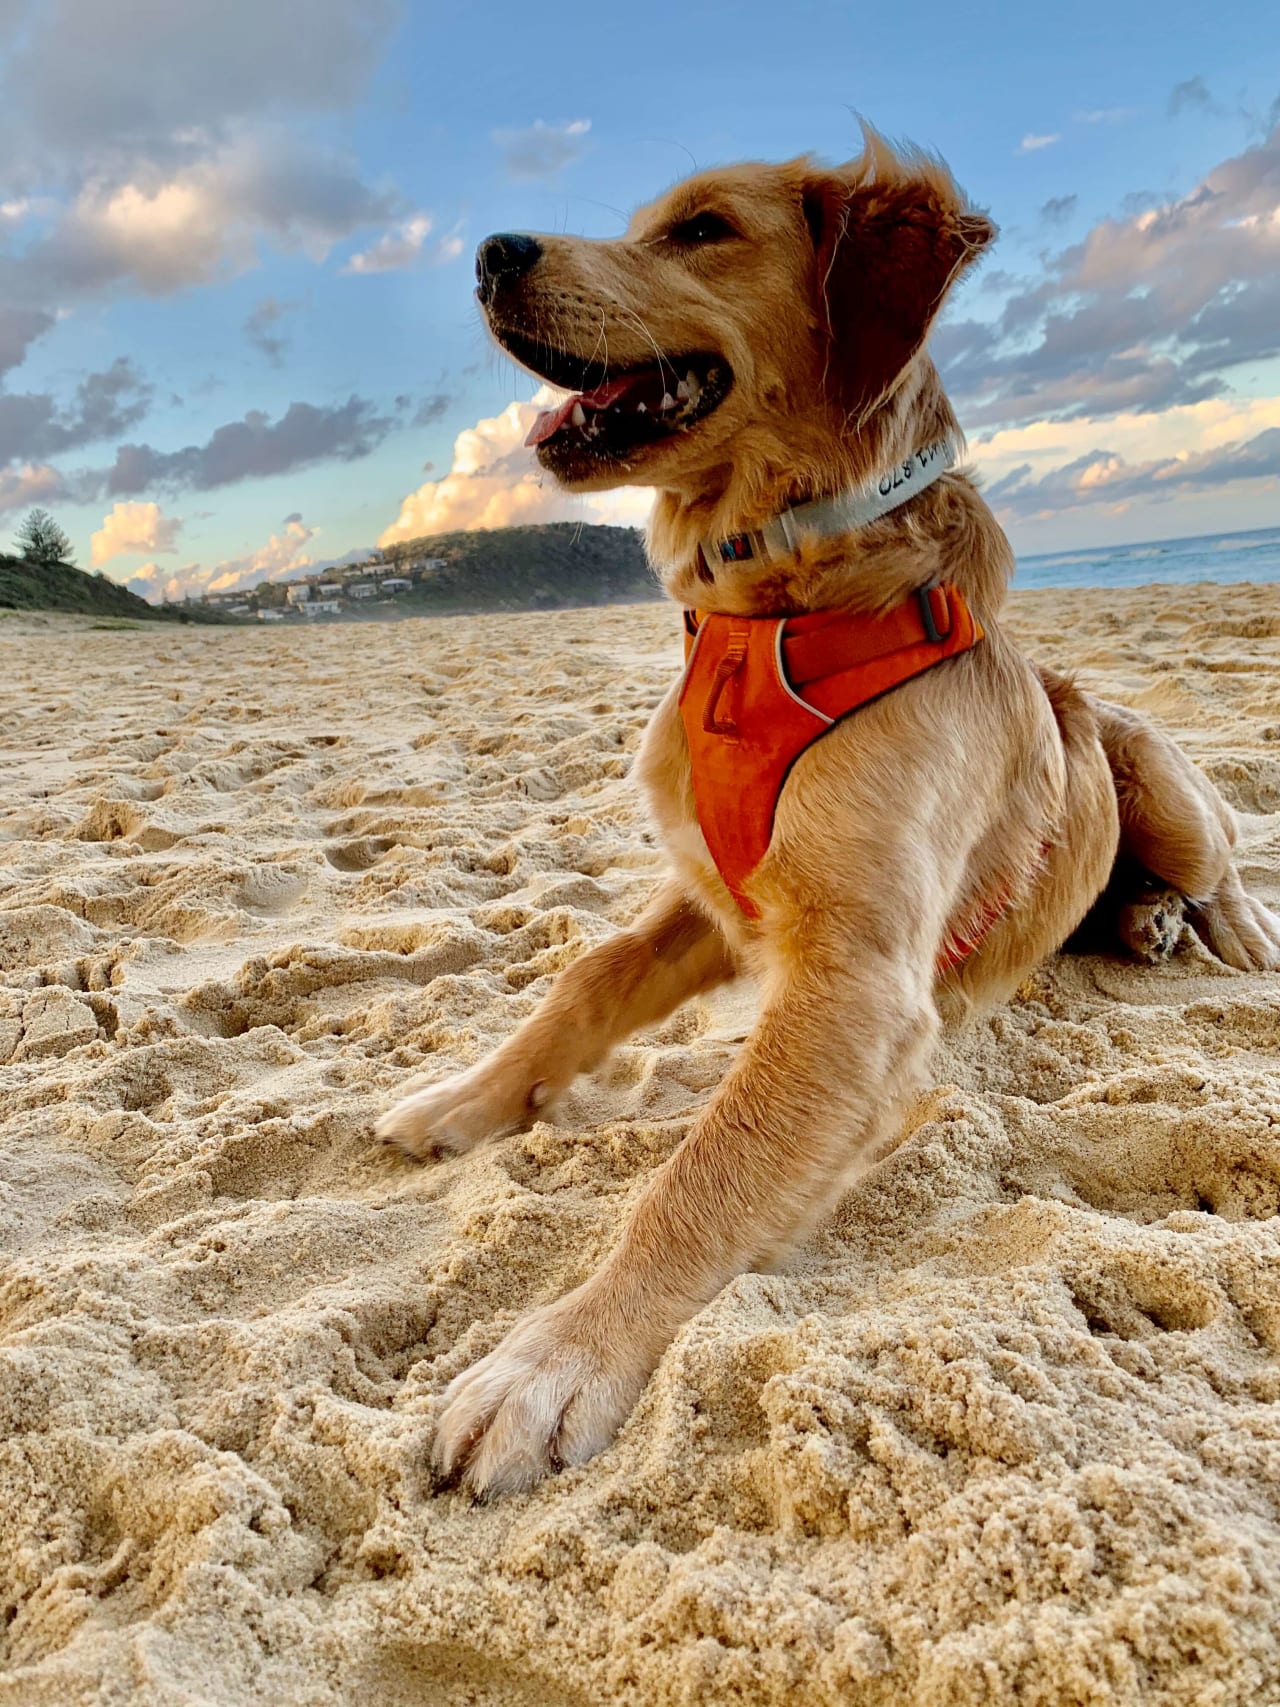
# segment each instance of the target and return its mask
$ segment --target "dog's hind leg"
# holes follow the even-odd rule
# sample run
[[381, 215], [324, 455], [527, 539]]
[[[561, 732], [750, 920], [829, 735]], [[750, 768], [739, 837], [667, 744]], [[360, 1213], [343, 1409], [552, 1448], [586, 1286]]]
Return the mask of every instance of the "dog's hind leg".
[[1121, 825], [1120, 853], [1109, 894], [1120, 936], [1143, 958], [1161, 959], [1176, 943], [1183, 910], [1208, 947], [1227, 964], [1245, 970], [1280, 969], [1280, 918], [1244, 890], [1231, 857], [1237, 834], [1234, 815], [1215, 787], [1168, 737], [1139, 715], [1090, 695], [1088, 699], [1113, 774]]
[[419, 1158], [464, 1150], [535, 1119], [579, 1073], [591, 1070], [628, 1034], [660, 1021], [686, 1000], [734, 976], [736, 966], [721, 932], [670, 882], [632, 925], [581, 956], [560, 973], [546, 997], [512, 1036], [478, 1064], [404, 1098], [377, 1122], [378, 1137]]

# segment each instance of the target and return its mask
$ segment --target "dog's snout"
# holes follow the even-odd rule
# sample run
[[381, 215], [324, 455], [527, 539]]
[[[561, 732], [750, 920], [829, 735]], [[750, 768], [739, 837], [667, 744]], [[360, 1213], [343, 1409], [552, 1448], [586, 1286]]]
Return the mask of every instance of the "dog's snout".
[[487, 300], [500, 280], [518, 277], [528, 271], [540, 257], [542, 251], [538, 238], [522, 233], [500, 233], [488, 237], [478, 247], [476, 258], [476, 274], [482, 299]]

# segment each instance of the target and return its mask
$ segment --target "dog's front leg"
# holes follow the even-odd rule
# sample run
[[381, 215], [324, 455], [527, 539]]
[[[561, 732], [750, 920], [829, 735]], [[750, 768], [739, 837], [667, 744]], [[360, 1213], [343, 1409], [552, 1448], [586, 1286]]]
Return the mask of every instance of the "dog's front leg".
[[658, 1022], [684, 1001], [734, 975], [734, 961], [722, 934], [675, 883], [667, 883], [635, 923], [574, 961], [557, 978], [545, 999], [508, 1040], [475, 1066], [403, 1099], [377, 1122], [377, 1135], [414, 1156], [466, 1149], [532, 1119], [551, 1104], [579, 1073], [595, 1068], [611, 1048], [635, 1030]]
[[742, 1055], [708, 1109], [643, 1192], [614, 1251], [597, 1272], [574, 1292], [530, 1315], [488, 1356], [453, 1381], [437, 1430], [436, 1465], [482, 1494], [525, 1488], [559, 1464], [584, 1462], [607, 1444], [630, 1411], [675, 1330], [742, 1270], [784, 1248], [829, 1205], [883, 1121], [884, 1110], [917, 1085], [937, 1028], [926, 960], [858, 947], [847, 960], [828, 931], [826, 957], [814, 949], [778, 980]]

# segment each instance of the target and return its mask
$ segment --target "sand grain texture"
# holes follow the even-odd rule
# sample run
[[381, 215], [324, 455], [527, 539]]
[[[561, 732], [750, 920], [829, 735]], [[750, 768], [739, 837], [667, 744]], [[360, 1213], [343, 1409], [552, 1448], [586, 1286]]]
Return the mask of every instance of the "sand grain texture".
[[[0, 1493], [0, 1704], [17, 1707], [174, 1703], [401, 1704], [804, 1703], [902, 1707], [1130, 1703], [1209, 1707], [1280, 1703], [1280, 979], [1226, 970], [1188, 938], [1158, 971], [1103, 957], [1061, 957], [939, 1057], [932, 1090], [898, 1144], [784, 1274], [743, 1276], [682, 1332], [615, 1446], [590, 1466], [485, 1509], [431, 1485], [429, 1443], [442, 1389], [528, 1308], [579, 1281], [608, 1246], [630, 1197], [704, 1104], [752, 1018], [749, 989], [695, 1005], [621, 1050], [546, 1123], [461, 1161], [420, 1169], [371, 1147], [370, 1119], [411, 1076], [471, 1063], [526, 1012], [558, 968], [638, 910], [660, 864], [626, 775], [643, 724], [679, 662], [675, 614], [652, 607], [308, 631], [99, 632], [71, 618], [3, 621], [0, 838]], [[1036, 653], [1164, 720], [1243, 813], [1245, 881], [1280, 904], [1280, 590], [1242, 587], [1023, 594], [1013, 624]]]

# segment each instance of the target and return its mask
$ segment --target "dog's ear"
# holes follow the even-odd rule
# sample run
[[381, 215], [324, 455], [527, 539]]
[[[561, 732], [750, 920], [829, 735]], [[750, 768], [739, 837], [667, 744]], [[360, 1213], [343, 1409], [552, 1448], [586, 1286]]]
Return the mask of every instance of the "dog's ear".
[[888, 393], [923, 344], [953, 282], [995, 237], [997, 228], [985, 215], [968, 207], [944, 168], [929, 159], [905, 164], [870, 132], [867, 152], [846, 169], [807, 172], [802, 191], [805, 217], [813, 240], [819, 313], [829, 339], [828, 385], [850, 411], [864, 418]]

